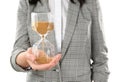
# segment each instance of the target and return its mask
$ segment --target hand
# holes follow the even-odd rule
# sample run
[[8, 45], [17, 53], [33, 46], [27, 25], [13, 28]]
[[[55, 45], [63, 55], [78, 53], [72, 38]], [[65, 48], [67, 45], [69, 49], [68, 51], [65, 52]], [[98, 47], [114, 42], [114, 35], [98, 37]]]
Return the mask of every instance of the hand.
[[[52, 59], [49, 63], [45, 64], [38, 64], [34, 63], [36, 62], [36, 56], [32, 54], [32, 49], [30, 47], [26, 52], [26, 60], [30, 66], [30, 68], [31, 66], [33, 70], [49, 70], [58, 64], [59, 61], [61, 57], [61, 54], [58, 54], [52, 58]], [[41, 53], [40, 53], [41, 55], [43, 54]]]

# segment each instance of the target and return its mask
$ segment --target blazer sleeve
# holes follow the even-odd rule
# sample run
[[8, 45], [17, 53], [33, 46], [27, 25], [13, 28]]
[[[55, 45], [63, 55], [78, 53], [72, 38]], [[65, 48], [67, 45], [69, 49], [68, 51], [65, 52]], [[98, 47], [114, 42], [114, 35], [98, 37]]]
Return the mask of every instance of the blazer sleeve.
[[27, 24], [27, 10], [28, 12], [27, 4], [26, 0], [20, 0], [18, 9], [17, 14], [17, 23], [16, 34], [16, 38], [13, 49], [12, 54], [10, 60], [12, 67], [17, 71], [23, 72], [26, 70], [22, 68], [20, 66], [16, 64], [16, 58], [19, 53], [26, 51], [29, 46], [30, 48], [29, 36], [28, 38]]
[[92, 2], [92, 7], [91, 11], [92, 15], [91, 13], [92, 20], [91, 35], [92, 52], [92, 53], [91, 57], [93, 61], [92, 66], [92, 80], [94, 80], [94, 82], [107, 82], [108, 80], [109, 73], [108, 66], [107, 61], [108, 63], [108, 58], [107, 56], [108, 50], [106, 46], [105, 41], [103, 29], [102, 18], [101, 12], [100, 5], [98, 1], [99, 0], [91, 0]]

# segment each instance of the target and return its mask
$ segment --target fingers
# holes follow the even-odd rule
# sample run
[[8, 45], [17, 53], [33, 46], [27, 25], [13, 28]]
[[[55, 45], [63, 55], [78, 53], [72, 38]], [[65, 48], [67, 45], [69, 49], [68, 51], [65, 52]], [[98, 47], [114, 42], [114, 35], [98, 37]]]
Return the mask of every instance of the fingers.
[[53, 59], [50, 63], [46, 64], [38, 64], [40, 65], [33, 63], [35, 62], [33, 62], [29, 60], [26, 61], [29, 63], [33, 70], [49, 70], [58, 64], [59, 61], [61, 57], [61, 54], [59, 54], [54, 57], [53, 58]]
[[56, 55], [50, 63], [50, 65], [49, 69], [53, 68], [55, 66], [59, 63], [59, 61], [61, 58], [61, 54], [57, 54], [59, 55]]
[[57, 55], [54, 57], [53, 56], [53, 60], [49, 63], [51, 64], [55, 64], [56, 65], [59, 61], [61, 57], [61, 55], [59, 54]]
[[49, 64], [41, 64], [39, 65], [34, 63], [29, 60], [26, 61], [29, 63], [33, 70], [49, 70], [49, 69], [51, 65]]
[[32, 48], [28, 48], [26, 52], [26, 59], [31, 61], [34, 62], [36, 58], [36, 56], [32, 54]]
[[32, 54], [32, 48], [28, 48], [27, 51], [28, 53]]

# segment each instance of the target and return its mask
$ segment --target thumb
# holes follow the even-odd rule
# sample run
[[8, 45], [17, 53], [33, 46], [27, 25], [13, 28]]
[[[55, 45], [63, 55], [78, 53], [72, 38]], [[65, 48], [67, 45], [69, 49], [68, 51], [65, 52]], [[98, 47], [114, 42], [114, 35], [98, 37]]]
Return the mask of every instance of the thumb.
[[32, 54], [27, 53], [26, 57], [27, 59], [28, 60], [32, 62], [34, 62], [36, 60], [36, 56]]
[[31, 47], [27, 49], [27, 52], [31, 54], [32, 54], [32, 48]]

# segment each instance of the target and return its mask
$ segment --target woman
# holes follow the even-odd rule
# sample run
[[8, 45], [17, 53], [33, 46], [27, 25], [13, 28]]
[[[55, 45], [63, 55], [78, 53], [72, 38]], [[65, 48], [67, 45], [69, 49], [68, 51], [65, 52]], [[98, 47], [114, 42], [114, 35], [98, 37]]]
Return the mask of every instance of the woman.
[[[39, 36], [32, 30], [31, 25], [31, 13], [34, 12], [40, 12], [38, 13], [45, 12], [50, 12], [50, 8], [49, 5], [48, 0], [20, 0], [20, 4], [18, 10], [18, 21], [16, 39], [14, 46], [14, 47], [11, 58], [11, 64], [13, 68], [17, 71], [23, 72], [27, 72], [27, 82], [91, 82], [92, 80], [95, 82], [107, 82], [108, 76], [109, 74], [107, 62], [108, 58], [107, 57], [107, 49], [105, 43], [103, 32], [101, 16], [99, 4], [97, 0], [70, 0], [65, 4], [68, 4], [68, 7], [66, 14], [64, 17], [66, 16], [66, 26], [64, 39], [61, 54], [57, 54], [49, 64], [37, 65], [34, 62], [36, 58], [33, 54], [30, 47], [39, 39]], [[51, 42], [53, 42], [55, 46], [55, 37], [54, 33], [49, 36], [50, 43]], [[56, 67], [54, 71], [51, 69], [57, 65], [58, 64], [59, 64], [57, 69]], [[29, 69], [30, 66], [33, 69]], [[62, 2], [66, 1], [68, 0], [65, 0]], [[62, 7], [65, 8], [67, 7]], [[59, 63], [60, 60], [60, 65]]]

